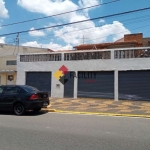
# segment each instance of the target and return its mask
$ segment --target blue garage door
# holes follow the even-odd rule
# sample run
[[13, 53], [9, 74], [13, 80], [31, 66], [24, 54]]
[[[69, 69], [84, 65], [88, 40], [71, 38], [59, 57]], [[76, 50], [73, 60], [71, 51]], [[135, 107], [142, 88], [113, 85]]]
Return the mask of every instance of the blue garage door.
[[109, 71], [107, 72], [79, 72], [78, 75], [78, 95], [79, 99], [81, 97], [98, 98], [107, 98], [114, 99], [114, 73], [113, 71]]
[[40, 91], [44, 91], [49, 92], [50, 96], [51, 94], [51, 72], [27, 72], [26, 75], [26, 85], [32, 86], [38, 88]]
[[122, 100], [150, 100], [150, 70], [144, 70], [146, 71], [140, 70], [142, 71], [123, 71], [119, 72], [119, 99]]

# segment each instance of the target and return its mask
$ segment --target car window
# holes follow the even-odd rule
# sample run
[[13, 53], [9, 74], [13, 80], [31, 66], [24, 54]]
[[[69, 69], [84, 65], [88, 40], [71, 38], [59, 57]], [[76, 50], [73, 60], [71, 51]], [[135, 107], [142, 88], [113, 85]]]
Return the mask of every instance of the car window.
[[1, 95], [3, 91], [3, 87], [0, 87], [0, 93]]
[[19, 89], [16, 87], [8, 87], [6, 88], [5, 89], [5, 94], [14, 94], [19, 93]]
[[28, 92], [37, 92], [40, 91], [36, 88], [29, 86], [23, 86], [22, 88]]

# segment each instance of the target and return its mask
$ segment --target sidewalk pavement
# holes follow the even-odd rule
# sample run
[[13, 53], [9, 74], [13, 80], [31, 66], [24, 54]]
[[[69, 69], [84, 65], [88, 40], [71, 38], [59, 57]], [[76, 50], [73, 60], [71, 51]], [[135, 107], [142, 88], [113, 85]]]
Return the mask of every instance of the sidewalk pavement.
[[66, 98], [50, 98], [50, 102], [51, 104], [49, 108], [46, 109], [50, 112], [60, 112], [86, 114], [97, 114], [102, 115], [121, 116], [126, 116], [141, 117], [145, 117], [150, 118], [150, 101], [137, 101], [121, 100], [117, 101], [104, 99], [92, 98], [80, 98], [76, 99]]

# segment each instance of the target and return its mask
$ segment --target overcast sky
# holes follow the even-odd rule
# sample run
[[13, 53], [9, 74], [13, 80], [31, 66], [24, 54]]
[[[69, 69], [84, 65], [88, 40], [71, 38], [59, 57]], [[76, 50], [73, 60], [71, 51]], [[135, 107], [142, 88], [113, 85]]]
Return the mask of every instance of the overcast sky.
[[[39, 47], [54, 49], [55, 50], [72, 49], [73, 46], [79, 45], [84, 43], [86, 44], [91, 43], [95, 43], [112, 42], [122, 38], [124, 34], [137, 33], [142, 32], [145, 37], [150, 36], [150, 11], [143, 11], [143, 12], [127, 15], [110, 18], [96, 20], [57, 28], [53, 28], [39, 31], [29, 32], [20, 35], [20, 45]], [[113, 0], [0, 0], [0, 26], [11, 23], [21, 21], [42, 17], [48, 16], [78, 9], [85, 7], [101, 4], [112, 1]], [[66, 23], [68, 23], [88, 19], [103, 16], [116, 13], [138, 9], [146, 7], [150, 7], [150, 0], [120, 0], [120, 1], [105, 5], [71, 13], [68, 14], [35, 21], [16, 25], [4, 27], [0, 27], [0, 35], [7, 33], [16, 32], [24, 30], [29, 30]], [[0, 43], [13, 43], [17, 35], [13, 35], [7, 36], [0, 37]], [[83, 36], [86, 38], [83, 40]]]

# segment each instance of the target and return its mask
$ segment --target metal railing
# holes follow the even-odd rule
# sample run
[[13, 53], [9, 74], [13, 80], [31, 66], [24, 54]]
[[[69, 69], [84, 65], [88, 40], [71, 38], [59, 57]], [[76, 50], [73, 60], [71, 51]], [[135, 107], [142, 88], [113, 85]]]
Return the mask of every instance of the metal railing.
[[150, 47], [142, 47], [138, 48], [124, 48], [116, 49], [98, 50], [93, 50], [75, 51], [75, 50], [71, 52], [53, 52], [50, 54], [34, 54], [20, 55], [20, 62], [30, 62], [47, 61], [70, 61], [85, 60], [89, 60], [106, 59], [121, 59], [138, 58], [145, 58], [150, 57]]
[[21, 55], [20, 58], [20, 62], [31, 62], [46, 61], [61, 61], [62, 59], [61, 54], [33, 54], [35, 55], [32, 54], [30, 55]]
[[135, 49], [137, 48], [130, 50], [115, 50], [114, 53], [114, 59], [120, 59], [127, 58], [125, 59], [130, 58], [139, 58], [150, 57], [150, 49]]
[[65, 53], [64, 55], [64, 59], [65, 61], [80, 60], [84, 60], [99, 59], [111, 59], [111, 55], [110, 51], [100, 52], [102, 51], [98, 51], [96, 52], [84, 52], [80, 53], [82, 52], [78, 53]]

